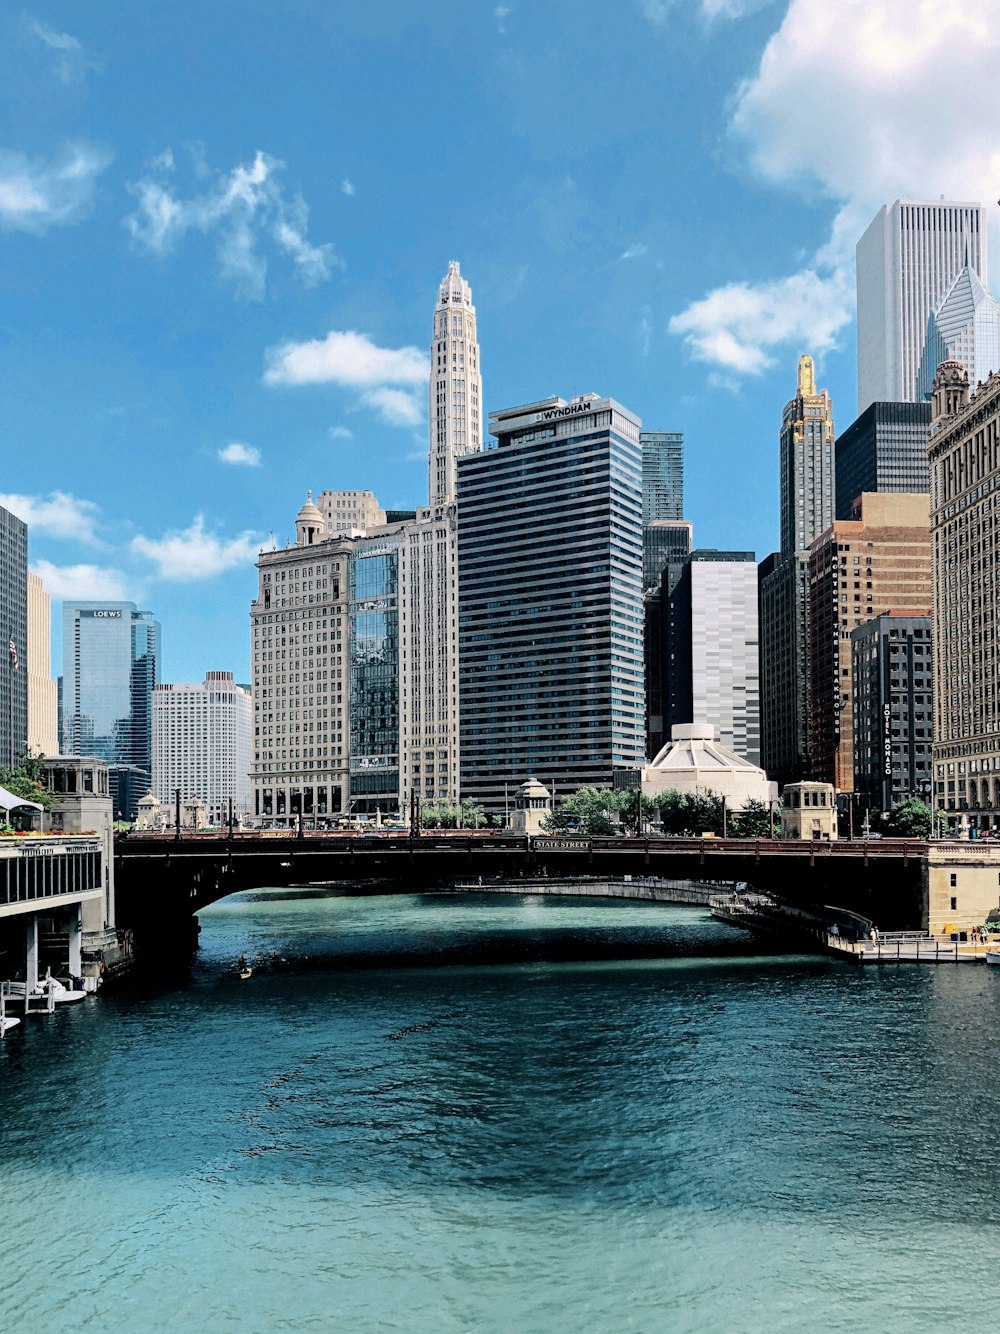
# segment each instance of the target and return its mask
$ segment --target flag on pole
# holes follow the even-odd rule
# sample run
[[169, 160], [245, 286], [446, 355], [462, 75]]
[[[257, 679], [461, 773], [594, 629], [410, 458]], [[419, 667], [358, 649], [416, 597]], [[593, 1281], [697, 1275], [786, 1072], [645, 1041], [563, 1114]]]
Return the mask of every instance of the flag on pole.
[[19, 668], [19, 664], [16, 646], [12, 637], [9, 641], [9, 660], [13, 670], [18, 672]]

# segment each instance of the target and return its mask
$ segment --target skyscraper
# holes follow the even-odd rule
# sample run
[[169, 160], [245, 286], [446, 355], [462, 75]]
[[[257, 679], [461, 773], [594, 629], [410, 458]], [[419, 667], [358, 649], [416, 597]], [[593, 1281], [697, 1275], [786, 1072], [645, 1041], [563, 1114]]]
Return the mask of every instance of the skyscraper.
[[349, 733], [348, 565], [352, 539], [326, 530], [324, 517], [308, 497], [296, 518], [296, 545], [259, 553], [259, 593], [251, 607], [254, 749], [251, 782], [252, 817], [266, 827], [293, 827], [300, 818], [309, 826], [322, 827], [348, 809]]
[[858, 415], [873, 402], [913, 402], [920, 396], [918, 377], [927, 337], [928, 319], [966, 265], [984, 284], [988, 283], [985, 214], [979, 203], [940, 201], [899, 200], [881, 209], [857, 244]]
[[641, 568], [642, 536], [640, 421], [612, 399], [587, 395], [570, 401], [554, 398], [490, 414], [497, 446], [459, 461], [458, 522], [462, 796], [479, 799], [492, 812], [503, 812], [505, 787], [512, 791], [532, 775], [565, 791], [587, 784], [612, 784], [616, 770], [636, 768], [642, 761], [644, 741]]
[[760, 573], [761, 719], [762, 764], [770, 777], [781, 785], [804, 777], [808, 750], [807, 731], [809, 712], [808, 603], [808, 553], [811, 542], [832, 523], [834, 510], [834, 431], [830, 398], [825, 390], [817, 394], [812, 357], [799, 358], [796, 395], [784, 407], [779, 443], [781, 553], [763, 562]]
[[38, 576], [28, 571], [27, 580], [27, 648], [26, 659], [27, 690], [28, 748], [33, 755], [53, 756], [59, 753], [58, 732], [58, 695], [56, 683], [51, 674], [51, 600]]
[[429, 399], [430, 440], [428, 502], [430, 506], [452, 500], [456, 490], [456, 459], [482, 448], [481, 413], [482, 388], [475, 313], [469, 283], [461, 276], [459, 263], [451, 260], [447, 273], [440, 286], [433, 331]]
[[482, 388], [476, 318], [469, 284], [461, 275], [458, 262], [452, 261], [440, 286], [434, 317], [430, 354], [429, 471], [428, 502], [407, 525], [399, 551], [400, 610], [399, 647], [400, 659], [401, 799], [407, 811], [412, 793], [424, 800], [457, 803], [460, 793], [459, 756], [458, 599], [456, 485], [458, 461], [482, 450]]
[[760, 758], [760, 713], [757, 572], [754, 553], [695, 550], [684, 565], [672, 595], [668, 639], [671, 661], [670, 702], [663, 726], [668, 737], [675, 725], [710, 723], [721, 743], [754, 765]]
[[934, 604], [934, 804], [951, 826], [969, 823], [982, 829], [1000, 827], [1000, 553], [996, 541], [1000, 492], [1000, 375], [994, 376], [971, 397], [967, 374], [956, 361], [940, 366], [932, 398], [932, 424], [928, 447], [930, 460]]
[[160, 626], [149, 611], [139, 611], [133, 602], [63, 602], [63, 681], [62, 750], [68, 754], [99, 757], [107, 762], [115, 814], [127, 820], [135, 819], [137, 800], [150, 785], [152, 758], [152, 692], [157, 680], [160, 652]]
[[863, 492], [923, 492], [929, 490], [929, 474], [926, 445], [931, 416], [930, 402], [874, 402], [837, 438], [835, 446], [836, 490], [836, 520], [851, 520], [854, 516], [854, 506]]
[[861, 624], [887, 612], [913, 616], [929, 615], [931, 602], [929, 502], [926, 494], [863, 494], [858, 521], [837, 521], [811, 545], [810, 557], [809, 647], [811, 675], [809, 734], [809, 778], [832, 783], [839, 791], [854, 791], [852, 631]]
[[659, 520], [680, 520], [683, 515], [683, 433], [642, 431], [641, 435], [642, 461], [643, 523], [647, 525]]
[[20, 519], [0, 506], [0, 631], [8, 642], [1, 650], [5, 664], [0, 670], [4, 684], [0, 697], [0, 765], [13, 766], [26, 748], [28, 733], [27, 701], [28, 697], [26, 663], [27, 655], [27, 525]]
[[933, 309], [929, 318], [924, 350], [918, 374], [918, 396], [929, 403], [937, 367], [947, 360], [957, 360], [963, 365], [973, 385], [983, 382], [1000, 367], [1000, 307], [971, 267], [967, 263], [953, 281], [942, 299]]
[[918, 796], [929, 802], [931, 794], [931, 756], [933, 725], [931, 616], [911, 617], [889, 613], [863, 623], [851, 631], [852, 657], [854, 780], [863, 808], [887, 811], [906, 797]]
[[250, 692], [234, 682], [233, 673], [213, 671], [201, 683], [157, 684], [152, 693], [153, 716], [152, 736], [153, 750], [151, 790], [166, 808], [173, 811], [176, 791], [180, 789], [182, 800], [193, 796], [205, 803], [207, 823], [221, 827], [228, 821], [230, 801], [235, 819], [243, 822], [249, 814], [249, 777], [251, 757], [252, 706]]

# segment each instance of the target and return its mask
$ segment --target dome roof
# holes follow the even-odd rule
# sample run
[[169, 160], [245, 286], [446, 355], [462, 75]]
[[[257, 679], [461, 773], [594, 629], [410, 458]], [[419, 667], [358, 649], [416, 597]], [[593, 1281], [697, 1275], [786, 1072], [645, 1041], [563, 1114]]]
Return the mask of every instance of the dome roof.
[[323, 524], [323, 517], [321, 513], [312, 501], [312, 492], [308, 490], [306, 501], [298, 513], [296, 523], [317, 524]]

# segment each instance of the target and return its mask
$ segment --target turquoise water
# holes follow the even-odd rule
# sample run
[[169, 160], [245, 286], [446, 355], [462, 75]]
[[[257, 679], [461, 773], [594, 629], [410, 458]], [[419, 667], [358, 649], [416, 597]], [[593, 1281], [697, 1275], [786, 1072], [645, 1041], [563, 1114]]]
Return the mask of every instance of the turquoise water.
[[[854, 968], [818, 959], [761, 957], [698, 909], [526, 898], [343, 898], [273, 891], [231, 898], [203, 915], [202, 949], [183, 981], [115, 993], [20, 1027], [0, 1042], [0, 1191], [4, 1223], [0, 1289], [0, 1329], [459, 1331], [922, 1331], [995, 1329], [988, 1299], [1000, 1260], [1000, 1071], [992, 1049], [1000, 1026], [1000, 978], [980, 966]], [[255, 962], [254, 978], [241, 984], [230, 971], [240, 952]]]

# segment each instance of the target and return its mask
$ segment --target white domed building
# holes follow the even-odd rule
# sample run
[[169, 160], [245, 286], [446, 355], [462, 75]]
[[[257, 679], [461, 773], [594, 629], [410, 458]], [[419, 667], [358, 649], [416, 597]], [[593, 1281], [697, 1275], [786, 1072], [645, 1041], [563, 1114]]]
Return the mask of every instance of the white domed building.
[[751, 799], [767, 804], [777, 800], [778, 792], [777, 784], [769, 781], [765, 771], [739, 756], [716, 740], [714, 725], [706, 723], [673, 725], [670, 741], [642, 771], [642, 793], [655, 800], [663, 792], [674, 790], [686, 795], [713, 795], [725, 798], [728, 809], [739, 810]]

